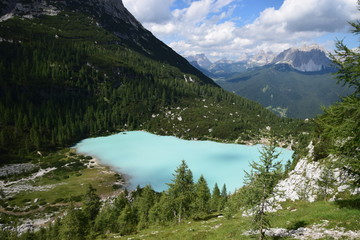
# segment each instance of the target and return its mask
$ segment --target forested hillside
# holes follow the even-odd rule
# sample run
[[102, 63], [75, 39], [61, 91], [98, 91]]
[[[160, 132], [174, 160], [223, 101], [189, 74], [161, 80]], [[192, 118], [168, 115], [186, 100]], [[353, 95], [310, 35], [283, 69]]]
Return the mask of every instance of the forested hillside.
[[1, 48], [0, 67], [1, 100], [0, 107], [2, 113], [0, 117], [0, 144], [2, 163], [21, 159], [29, 153], [71, 145], [82, 138], [110, 133], [125, 129], [144, 129], [161, 134], [170, 134], [187, 138], [215, 138], [236, 140], [240, 135], [243, 140], [260, 137], [260, 130], [269, 125], [278, 131], [279, 135], [288, 131], [287, 124], [292, 121], [279, 118], [256, 103], [226, 92], [219, 88], [211, 80], [200, 74], [194, 75], [198, 70], [184, 72], [166, 62], [156, 61], [122, 44], [122, 39], [98, 25], [95, 19], [85, 14], [68, 11], [63, 11], [54, 16], [41, 15], [32, 19], [16, 17], [0, 23]]
[[[326, 109], [324, 114], [313, 120], [299, 121], [279, 117], [259, 104], [223, 90], [142, 27], [117, 0], [88, 0], [42, 1], [13, 0], [0, 3], [1, 20], [0, 25], [0, 188], [0, 239], [109, 239], [113, 238], [184, 239], [252, 239], [256, 232], [249, 229], [268, 230], [271, 222], [276, 231], [280, 229], [287, 235], [277, 232], [274, 237], [292, 239], [296, 236], [303, 239], [305, 231], [320, 230], [328, 233], [329, 228], [344, 236], [352, 231], [358, 231], [359, 196], [349, 190], [344, 191], [331, 202], [326, 201], [329, 194], [323, 194], [325, 201], [310, 203], [303, 199], [279, 203], [282, 209], [270, 214], [265, 209], [266, 205], [275, 195], [274, 186], [289, 175], [299, 159], [328, 165], [329, 172], [339, 170], [350, 176], [353, 187], [359, 186], [359, 133], [359, 53], [348, 49], [340, 42], [333, 60], [339, 67], [339, 81], [356, 89], [354, 93], [339, 103]], [[68, 147], [89, 136], [100, 136], [133, 129], [147, 130], [154, 133], [190, 139], [208, 139], [225, 142], [256, 143], [272, 139], [283, 147], [290, 145], [295, 152], [292, 163], [288, 162], [284, 168], [275, 162], [274, 142], [262, 152], [260, 162], [251, 164], [254, 170], [249, 173], [245, 186], [229, 196], [225, 187], [208, 186], [205, 177], [195, 178], [184, 160], [176, 170], [166, 192], [158, 193], [149, 186], [130, 192], [126, 190], [126, 176], [99, 165], [91, 156], [78, 155]], [[333, 179], [330, 174], [321, 179], [330, 190]], [[305, 171], [296, 173], [304, 177], [304, 195], [309, 189]], [[359, 33], [359, 23], [354, 24], [355, 33]], [[6, 164], [26, 161], [26, 164]], [[266, 231], [260, 231], [263, 238]], [[357, 232], [351, 236], [360, 236]]]
[[302, 119], [309, 118], [314, 118], [323, 112], [322, 107], [326, 107], [340, 100], [340, 96], [345, 96], [353, 93], [353, 88], [343, 87], [337, 84], [335, 73], [336, 69], [329, 69], [321, 71], [307, 72], [298, 71], [288, 64], [284, 63], [279, 63], [251, 69], [245, 72], [237, 74], [226, 80], [220, 80], [216, 82], [225, 89], [244, 97], [255, 101], [261, 104], [265, 107], [275, 112], [280, 116], [292, 118], [298, 118]]

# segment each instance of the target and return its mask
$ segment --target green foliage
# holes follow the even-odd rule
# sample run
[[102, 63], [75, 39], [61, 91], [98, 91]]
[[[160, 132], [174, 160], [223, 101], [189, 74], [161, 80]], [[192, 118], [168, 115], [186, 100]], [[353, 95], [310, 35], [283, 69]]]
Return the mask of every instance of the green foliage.
[[[355, 92], [348, 97], [344, 98], [342, 102], [336, 104], [326, 109], [324, 114], [317, 118], [318, 131], [319, 139], [318, 144], [326, 147], [326, 151], [335, 155], [340, 159], [337, 162], [338, 167], [343, 169], [355, 178], [355, 184], [360, 184], [360, 120], [360, 82], [359, 78], [360, 74], [359, 60], [360, 54], [356, 51], [350, 49], [345, 46], [342, 41], [338, 41], [336, 45], [337, 49], [334, 56], [332, 54], [332, 60], [339, 68], [337, 75], [339, 82], [345, 85], [348, 85], [355, 88]], [[359, 22], [350, 23], [354, 28], [354, 33], [359, 35]]]
[[190, 216], [192, 212], [192, 208], [191, 204], [193, 200], [194, 196], [194, 187], [193, 176], [191, 171], [188, 167], [184, 159], [181, 164], [175, 171], [174, 178], [171, 183], [168, 184], [169, 186], [168, 192], [169, 198], [173, 206], [172, 205], [174, 216], [177, 220], [179, 224], [182, 220], [182, 219]]
[[216, 182], [215, 184], [212, 192], [211, 201], [211, 209], [216, 211], [221, 209], [221, 197], [220, 190]]
[[320, 175], [320, 177], [317, 181], [317, 185], [319, 186], [319, 190], [318, 195], [323, 199], [326, 201], [328, 199], [328, 195], [330, 194], [332, 189], [334, 189], [334, 183], [336, 182], [332, 168], [328, 166], [325, 166]]
[[345, 96], [351, 94], [355, 88], [343, 88], [336, 84], [337, 80], [331, 73], [325, 73], [321, 72], [312, 74], [293, 71], [283, 71], [276, 65], [271, 65], [260, 68], [251, 69], [224, 81], [216, 82], [225, 89], [229, 91], [233, 91], [239, 95], [255, 101], [261, 104], [265, 107], [283, 116], [302, 119], [315, 117], [323, 112], [321, 106], [329, 106], [340, 100], [339, 96]]
[[[289, 135], [291, 126], [294, 122], [290, 120], [281, 120], [273, 114], [253, 102], [224, 91], [203, 77], [184, 72], [165, 62], [156, 61], [120, 44], [122, 39], [96, 25], [95, 21], [84, 14], [73, 12], [62, 12], [55, 16], [44, 16], [32, 19], [24, 19], [14, 18], [0, 23], [0, 37], [5, 40], [0, 42], [0, 84], [1, 88], [0, 97], [0, 155], [3, 161], [12, 162], [37, 151], [50, 151], [58, 147], [71, 145], [88, 136], [96, 136], [126, 129], [143, 129], [160, 134], [170, 134], [186, 138], [207, 138], [229, 140], [234, 140], [239, 138], [250, 139], [259, 136], [260, 130], [269, 125], [281, 135]], [[167, 116], [169, 111], [182, 117], [181, 121], [176, 117]], [[192, 78], [196, 82], [185, 82], [184, 75], [187, 79]]]
[[226, 184], [224, 184], [221, 191], [221, 206], [220, 208], [221, 210], [224, 209], [226, 203], [228, 198], [227, 187], [226, 189]]
[[146, 185], [142, 190], [140, 195], [136, 200], [134, 203], [138, 210], [137, 213], [139, 221], [138, 225], [138, 229], [140, 229], [147, 228], [150, 224], [149, 214], [151, 209], [154, 205], [157, 202], [158, 198], [155, 191], [154, 191], [150, 185]]
[[72, 239], [77, 240], [81, 240], [85, 239], [85, 235], [86, 229], [85, 219], [81, 211], [82, 210], [77, 209], [73, 206], [71, 205], [68, 209], [67, 213], [63, 220], [61, 222], [61, 227], [59, 233], [59, 239], [64, 240]]
[[129, 205], [129, 204], [125, 206], [125, 207], [121, 212], [120, 216], [118, 217], [117, 222], [119, 229], [119, 233], [122, 235], [126, 235], [132, 233], [136, 231], [138, 221], [137, 216], [136, 209]]
[[274, 188], [276, 184], [282, 175], [281, 168], [281, 163], [275, 161], [279, 155], [276, 151], [274, 143], [273, 145], [266, 146], [261, 150], [261, 154], [259, 162], [251, 162], [252, 171], [250, 173], [246, 172], [245, 179], [246, 189], [245, 187], [246, 194], [244, 195], [245, 201], [246, 206], [251, 208], [250, 210], [252, 214], [254, 223], [254, 228], [259, 231], [259, 239], [265, 239], [265, 230], [270, 227], [270, 220], [266, 212], [266, 208], [271, 207], [271, 203], [269, 199], [274, 193]]
[[167, 193], [163, 192], [159, 200], [154, 205], [149, 212], [149, 219], [152, 224], [161, 225], [165, 225], [170, 222], [174, 220], [174, 214], [173, 209], [174, 207], [170, 197]]
[[210, 209], [210, 205], [209, 205], [211, 197], [210, 189], [209, 189], [206, 181], [202, 174], [195, 185], [195, 192], [194, 207], [194, 211], [196, 211], [199, 215], [203, 215], [208, 213]]
[[83, 213], [87, 219], [91, 222], [94, 221], [98, 213], [101, 206], [100, 198], [96, 193], [96, 189], [95, 189], [90, 185], [88, 185], [86, 192], [83, 198]]
[[[343, 42], [342, 40], [336, 42], [336, 47], [335, 54], [332, 54], [331, 56], [333, 63], [337, 65], [339, 69], [336, 76], [338, 80], [338, 82], [344, 84], [342, 85], [347, 85], [355, 89], [354, 95], [360, 98], [360, 68], [359, 64], [360, 58], [360, 53], [356, 50], [349, 49]], [[360, 25], [360, 21], [350, 23], [354, 29], [352, 30], [355, 35], [360, 33], [359, 27]]]

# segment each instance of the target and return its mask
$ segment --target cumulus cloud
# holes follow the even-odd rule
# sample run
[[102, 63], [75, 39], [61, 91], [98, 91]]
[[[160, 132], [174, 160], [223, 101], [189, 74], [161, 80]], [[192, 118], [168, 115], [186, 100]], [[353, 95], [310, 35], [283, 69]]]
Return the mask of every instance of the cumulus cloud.
[[323, 36], [324, 34], [344, 31], [348, 26], [348, 21], [359, 19], [359, 13], [357, 9], [357, 0], [285, 0], [279, 9], [267, 8], [252, 22], [246, 25], [239, 26], [236, 20], [242, 17], [239, 13], [241, 0], [201, 0], [193, 1], [183, 0], [183, 8], [171, 9], [176, 2], [175, 0], [123, 0], [126, 7], [151, 31], [175, 50], [183, 55], [198, 53], [204, 53], [215, 58], [240, 58], [245, 54], [250, 54], [261, 50], [278, 52], [295, 45], [306, 43], [312, 43], [314, 39]]
[[172, 4], [174, 0], [123, 0], [123, 3], [126, 7], [139, 21], [144, 22], [162, 23], [167, 21], [171, 19], [171, 12], [170, 7]]
[[280, 9], [269, 8], [263, 11], [255, 21], [244, 28], [250, 35], [257, 35], [261, 38], [271, 37], [271, 39], [280, 37], [287, 39], [292, 36], [295, 38], [303, 38], [307, 36], [311, 38], [315, 35], [319, 35], [328, 32], [334, 32], [343, 30], [348, 25], [347, 21], [355, 19], [358, 13], [356, 7], [356, 0], [304, 0], [300, 1], [296, 0], [285, 0]]

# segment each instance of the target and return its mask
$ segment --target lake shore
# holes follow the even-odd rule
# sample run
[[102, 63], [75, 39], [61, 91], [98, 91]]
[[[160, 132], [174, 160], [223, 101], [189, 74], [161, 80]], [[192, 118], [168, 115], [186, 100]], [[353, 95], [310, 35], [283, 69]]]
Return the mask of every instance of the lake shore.
[[[97, 159], [97, 163], [109, 167], [113, 171], [120, 174], [124, 178], [125, 186], [130, 189], [135, 189], [138, 185], [142, 186], [151, 185], [155, 190], [160, 192], [167, 189], [167, 183], [171, 183], [172, 174], [184, 159], [194, 174], [194, 182], [203, 174], [211, 188], [216, 183], [221, 186], [225, 183], [228, 189], [231, 193], [243, 185], [244, 170], [246, 171], [250, 170], [249, 162], [258, 160], [259, 158], [261, 145], [253, 145], [237, 144], [228, 142], [224, 143], [207, 140], [188, 140], [182, 139], [172, 136], [161, 136], [150, 133], [146, 131], [131, 131], [127, 132], [122, 132], [110, 136], [84, 139], [74, 147], [78, 153], [89, 155]], [[278, 148], [281, 153], [281, 160], [285, 159], [284, 164], [292, 155], [292, 151]], [[206, 170], [203, 166], [207, 166]]]

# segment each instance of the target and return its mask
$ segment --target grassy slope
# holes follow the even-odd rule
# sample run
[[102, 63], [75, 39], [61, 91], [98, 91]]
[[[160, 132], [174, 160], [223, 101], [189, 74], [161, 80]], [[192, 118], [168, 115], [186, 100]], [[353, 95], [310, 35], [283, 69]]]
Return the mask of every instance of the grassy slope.
[[[107, 167], [94, 165], [91, 167], [86, 167], [90, 160], [88, 156], [87, 158], [81, 155], [74, 155], [73, 150], [66, 149], [53, 153], [43, 157], [39, 157], [40, 164], [43, 168], [50, 167], [57, 169], [33, 180], [20, 182], [23, 184], [29, 184], [36, 187], [45, 187], [50, 186], [51, 188], [47, 190], [29, 191], [21, 191], [17, 194], [6, 201], [6, 204], [0, 204], [8, 210], [17, 209], [15, 208], [25, 209], [31, 207], [35, 209], [40, 206], [47, 206], [61, 202], [68, 202], [70, 199], [75, 197], [75, 201], [79, 201], [76, 197], [78, 197], [85, 193], [86, 188], [88, 184], [93, 185], [99, 195], [108, 195], [114, 192], [113, 186], [114, 182], [118, 180], [118, 175], [108, 169]], [[38, 203], [33, 202], [38, 198]], [[6, 184], [6, 179], [4, 179]]]
[[[337, 227], [342, 227], [347, 231], [360, 229], [360, 221], [358, 217], [360, 213], [359, 206], [344, 205], [343, 202], [319, 202], [311, 203], [299, 201], [297, 202], [289, 202], [282, 204], [285, 210], [281, 210], [275, 213], [270, 214], [272, 221], [272, 227], [277, 228], [296, 229], [300, 227], [310, 227], [317, 224], [323, 224], [323, 220], [328, 220], [329, 222], [325, 228], [329, 229]], [[251, 222], [249, 218], [241, 216], [241, 214], [237, 214], [232, 219], [228, 220], [224, 218], [219, 218], [214, 215], [211, 219], [200, 221], [188, 221], [179, 225], [151, 227], [152, 228], [141, 231], [137, 234], [123, 237], [116, 235], [110, 235], [97, 238], [99, 239], [110, 239], [114, 238], [119, 239], [174, 239], [182, 240], [187, 239], [212, 239], [216, 240], [227, 239], [254, 239], [254, 237], [242, 235], [243, 233], [251, 229]], [[292, 239], [290, 238], [281, 238], [284, 239]]]

